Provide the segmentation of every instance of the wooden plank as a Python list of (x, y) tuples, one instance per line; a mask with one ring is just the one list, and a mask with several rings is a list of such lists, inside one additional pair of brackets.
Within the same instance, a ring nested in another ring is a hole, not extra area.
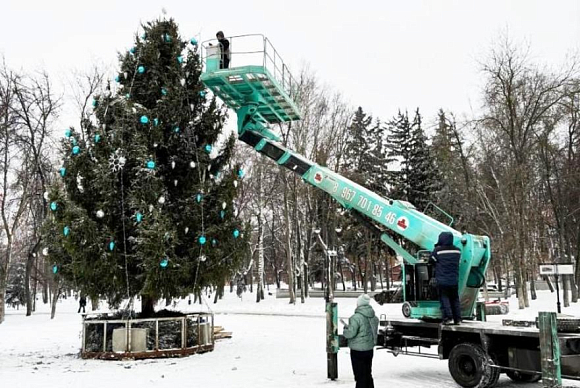
[(231, 332), (220, 332), (215, 334), (215, 338), (216, 340), (219, 339), (232, 338), (233, 333)]
[(542, 372), (542, 380), (544, 388), (551, 388), (562, 387), (562, 383), (560, 361), (560, 355), (559, 342), (557, 332), (557, 328), (556, 313), (550, 312), (539, 312), (539, 331)]

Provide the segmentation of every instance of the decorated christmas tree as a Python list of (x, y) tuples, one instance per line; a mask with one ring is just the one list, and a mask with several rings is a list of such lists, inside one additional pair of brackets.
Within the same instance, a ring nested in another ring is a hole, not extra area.
[(151, 315), (156, 299), (179, 297), (193, 292), (198, 294), (207, 286), (221, 287), (237, 268), (245, 251), (244, 226), (238, 218), (234, 203), (239, 179), (243, 177), (243, 169), (230, 163), (235, 137), (224, 135), (225, 110), (213, 99), (209, 99), (200, 80), (201, 63), (196, 40), (184, 41), (179, 35), (176, 23), (172, 20), (160, 20), (143, 25), (143, 34), (136, 37), (134, 47), (120, 56), (120, 68), (114, 84), (93, 100), (94, 111), (81, 133), (72, 128), (66, 130), (63, 142), (62, 181), (48, 193), (52, 215), (45, 226), (45, 251), (53, 265), (53, 274), (91, 297), (105, 298), (114, 306), (140, 295), (142, 311)]

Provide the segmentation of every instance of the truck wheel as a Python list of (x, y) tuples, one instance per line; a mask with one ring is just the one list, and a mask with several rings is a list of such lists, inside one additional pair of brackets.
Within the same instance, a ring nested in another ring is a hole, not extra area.
[(508, 370), (507, 369), (506, 374), (512, 381), (519, 382), (531, 383), (539, 381), (541, 378), (541, 374), (526, 373), (513, 370)]
[(402, 312), (404, 317), (409, 318), (411, 315), (411, 304), (408, 302), (404, 302), (402, 306)]
[(568, 333), (573, 333), (580, 332), (580, 319), (560, 318), (558, 319), (557, 320), (557, 327), (559, 332)]
[[(495, 387), (500, 377), (501, 372), (500, 368), (494, 368), (490, 367), (490, 378), (485, 388), (491, 388)], [(497, 361), (497, 359), (494, 355), (490, 355), (490, 362), (494, 364), (495, 365), (499, 365)]]
[(463, 343), (455, 346), (451, 351), (449, 356), (448, 365), (450, 373), (457, 384), (465, 388), (489, 388), (493, 387), (496, 372), (490, 366), (490, 359), (481, 346), (473, 343)]

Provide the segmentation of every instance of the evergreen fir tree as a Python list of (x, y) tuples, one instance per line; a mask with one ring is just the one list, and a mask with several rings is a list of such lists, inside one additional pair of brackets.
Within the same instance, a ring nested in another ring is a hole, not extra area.
[(421, 116), (417, 108), (412, 124), (409, 120), (408, 114), (399, 112), (397, 116), (389, 124), (390, 133), (389, 140), (389, 151), (388, 156), (399, 162), (399, 168), (391, 171), (392, 193), (392, 198), (407, 201), (414, 205), (418, 210), (423, 211), (429, 202), (435, 202), (436, 195), (439, 185), (439, 178), (427, 142), (427, 138), (423, 130)]
[(411, 189), (410, 184), (410, 173), (411, 147), (412, 141), (411, 126), (407, 112), (403, 113), (400, 110), (397, 115), (388, 124), (389, 135), (388, 136), (388, 157), (392, 160), (398, 163), (398, 168), (390, 169), (391, 198), (408, 201)]
[(441, 109), (438, 113), (438, 124), (435, 130), (435, 134), (432, 140), (432, 152), (436, 168), (440, 176), (440, 184), (438, 196), (436, 204), (447, 212), (452, 215), (455, 221), (460, 223), (468, 209), (465, 209), (465, 204), (468, 203), (467, 192), (468, 179), (465, 174), (465, 169), (462, 163), (462, 157), (461, 152), (463, 145), (461, 141), (458, 137), (454, 126), (454, 122), (448, 119), (446, 113)]
[(386, 175), (388, 171), (387, 167), (388, 161), (385, 148), (385, 130), (378, 119), (373, 126), (372, 117), (365, 114), (361, 107), (359, 107), (349, 128), (350, 135), (347, 141), (347, 150), (345, 159), (346, 163), (345, 169), (348, 173), (351, 179), (371, 190), (385, 196), (388, 182)]
[(430, 152), (430, 147), (427, 143), (427, 139), (422, 126), (422, 121), (419, 109), (417, 109), (411, 128), (412, 128), (411, 134), (412, 138), (410, 151), (409, 168), (409, 186), (408, 199), (419, 211), (424, 211), (430, 202), (436, 203), (436, 195), (440, 186), (440, 178), (435, 166), (433, 158)]
[(174, 20), (160, 20), (143, 25), (144, 33), (135, 39), (135, 46), (120, 56), (120, 70), (116, 80), (119, 84), (116, 93), (108, 92), (94, 99), (94, 117), (82, 138), (73, 128), (66, 131), (63, 143), (62, 187), (53, 187), (50, 196), (52, 215), (45, 226), (49, 258), (54, 263), (53, 272), (71, 283), (90, 297), (106, 297), (112, 305), (119, 305), (122, 300), (140, 295), (144, 314), (151, 314), (156, 299), (184, 296), (210, 285), (222, 287), (225, 281), (237, 268), (245, 251), (243, 229), (233, 204), (236, 195), (237, 179), (244, 174), (239, 167), (230, 165), (235, 137), (229, 137), (218, 153), (216, 144), (222, 135), (226, 115), (215, 99), (208, 100), (200, 79), (201, 65), (196, 42), (183, 42)]

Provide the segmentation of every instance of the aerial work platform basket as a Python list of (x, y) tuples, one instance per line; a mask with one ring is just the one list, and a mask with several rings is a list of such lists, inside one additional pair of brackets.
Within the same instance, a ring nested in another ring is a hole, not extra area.
[(200, 45), (202, 49), (203, 71), (201, 78), (202, 82), (229, 107), (237, 112), (249, 104), (256, 103), (256, 115), (269, 124), (273, 124), (300, 120), (300, 112), (295, 102), (296, 94), (298, 86), (281, 58), (268, 39), (260, 34), (227, 37), (230, 43), (230, 61), (229, 68), (222, 68), (222, 54), (219, 43), (216, 39), (204, 42)]

